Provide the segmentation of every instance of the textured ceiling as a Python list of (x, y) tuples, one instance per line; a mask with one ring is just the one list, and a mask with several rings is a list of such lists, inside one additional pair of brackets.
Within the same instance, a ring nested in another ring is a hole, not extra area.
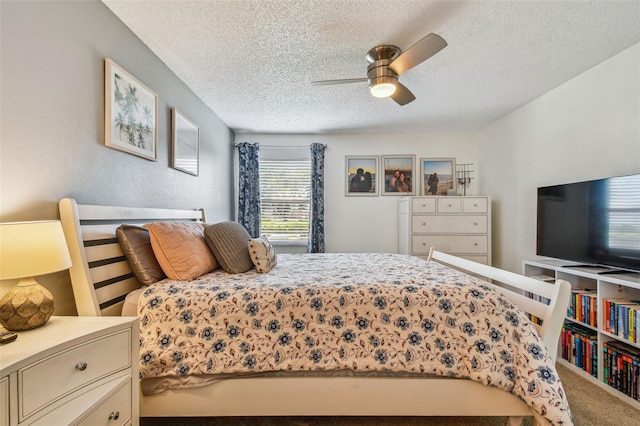
[[(640, 1), (358, 1), (230, 0), (192, 1), (102, 1), (234, 131), (260, 133), (390, 132), (461, 132), (477, 130), (640, 41)], [(448, 41), (448, 46), (430, 59), (399, 77), (418, 99), (402, 107), (391, 100), (371, 97), (366, 82), (331, 86), (311, 86), (310, 81), (366, 77), (366, 52), (378, 44), (393, 44), (404, 50), (432, 31)]]

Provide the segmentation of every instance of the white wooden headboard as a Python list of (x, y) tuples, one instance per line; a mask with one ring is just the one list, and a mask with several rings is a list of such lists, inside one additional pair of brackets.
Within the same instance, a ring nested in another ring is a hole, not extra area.
[(127, 294), (141, 286), (132, 271), (122, 251), (115, 235), (116, 228), (122, 224), (142, 224), (154, 221), (185, 221), (206, 222), (204, 210), (189, 210), (83, 205), (70, 198), (65, 198), (59, 201), (60, 217), (73, 264), (69, 271), (71, 278), (78, 316), (117, 316), (121, 314), (123, 302)]

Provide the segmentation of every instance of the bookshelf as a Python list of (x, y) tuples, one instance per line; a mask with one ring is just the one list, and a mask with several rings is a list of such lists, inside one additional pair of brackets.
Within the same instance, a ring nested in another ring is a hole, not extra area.
[(523, 274), (544, 281), (553, 282), (557, 279), (563, 279), (572, 284), (572, 298), (565, 321), (557, 356), (557, 361), (640, 410), (640, 380), (638, 376), (640, 369), (640, 299), (640, 274), (629, 273), (611, 268), (590, 266), (555, 259), (523, 260)]

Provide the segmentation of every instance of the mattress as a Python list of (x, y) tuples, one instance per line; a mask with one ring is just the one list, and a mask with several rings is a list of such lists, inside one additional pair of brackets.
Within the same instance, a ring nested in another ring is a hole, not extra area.
[(232, 377), (268, 374), (403, 374), (427, 377), (432, 375), (474, 380), (515, 394), (555, 424), (571, 423), (568, 404), (553, 362), (533, 325), (520, 309), (486, 282), (436, 263), (409, 256), (393, 254), (308, 254), (304, 255), (279, 255), (277, 266), (268, 274), (259, 274), (255, 270), (240, 274), (231, 274), (218, 270), (188, 282), (164, 280), (139, 291), (138, 314), (141, 319), (140, 371), (148, 393), (159, 392), (167, 388), (195, 386)]

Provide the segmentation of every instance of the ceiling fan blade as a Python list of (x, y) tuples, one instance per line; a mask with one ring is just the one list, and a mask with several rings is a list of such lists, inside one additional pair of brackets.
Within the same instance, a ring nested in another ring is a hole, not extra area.
[(397, 74), (400, 75), (419, 64), (431, 57), (447, 46), (447, 42), (443, 38), (436, 34), (430, 33), (403, 52), (394, 60), (389, 64), (389, 68)]
[(411, 102), (416, 99), (412, 92), (402, 84), (398, 82), (396, 85), (396, 91), (390, 97), (397, 103), (401, 106), (405, 105)]
[(329, 85), (346, 84), (350, 83), (367, 82), (369, 78), (355, 78), (351, 79), (342, 79), (334, 80), (314, 81), (310, 83), (313, 85), (318, 86)]

